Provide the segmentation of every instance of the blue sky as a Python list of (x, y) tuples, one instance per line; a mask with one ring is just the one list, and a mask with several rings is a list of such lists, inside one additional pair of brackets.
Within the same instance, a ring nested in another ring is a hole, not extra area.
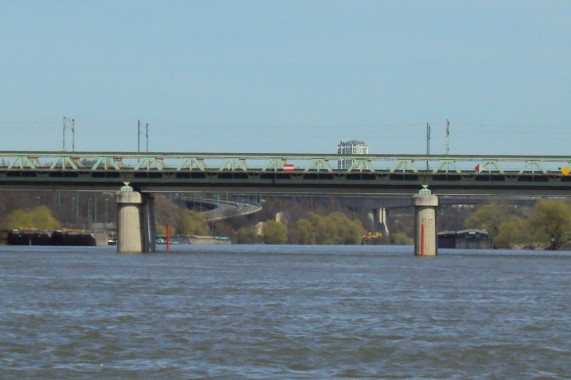
[(151, 151), (214, 152), (295, 152), (334, 153), (340, 139), (364, 139), (372, 153), (425, 153), (427, 121), (432, 125), (431, 153), (444, 153), (446, 118), (451, 124), (450, 154), (550, 154), (571, 155), (571, 1), (438, 1), (326, 0), (250, 1), (132, 0), (106, 1), (8, 1), (0, 0), (0, 93), (0, 150), (62, 150), (62, 116), (76, 119), (76, 150), (136, 151), (137, 147), (137, 119), (150, 125), (149, 145)]

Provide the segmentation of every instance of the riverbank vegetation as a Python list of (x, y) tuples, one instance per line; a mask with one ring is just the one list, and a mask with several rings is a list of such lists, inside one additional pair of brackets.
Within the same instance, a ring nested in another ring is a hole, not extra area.
[(15, 229), (30, 229), (32, 228), (44, 230), (56, 230), (61, 228), (61, 223), (55, 219), (50, 210), (47, 206), (39, 206), (32, 209), (18, 209), (11, 212), (8, 215), (5, 219), (2, 225), (2, 229), (10, 230)]
[[(357, 197), (353, 198), (276, 196), (268, 196), (263, 199), (261, 211), (251, 215), (234, 217), (214, 222), (207, 221), (202, 212), (204, 205), (175, 194), (155, 196), (155, 218), (158, 235), (166, 235), (166, 225), (170, 225), (171, 235), (212, 235), (229, 237), (236, 244), (361, 244), (363, 236), (371, 232), (383, 235), (382, 244), (413, 244), (414, 228), (414, 207), (387, 209), (389, 235), (379, 221), (373, 219), (371, 210), (379, 207), (379, 201)], [(438, 209), (437, 231), (459, 230), (465, 228), (485, 229), (490, 233), (495, 248), (542, 249), (558, 249), (571, 247), (571, 208), (568, 201), (563, 199), (541, 199), (534, 203), (518, 204), (503, 200), (492, 200), (490, 204), (478, 206), (469, 204), (457, 205), (442, 204)], [(27, 228), (50, 229), (68, 228), (73, 229), (114, 228), (117, 212), (113, 193), (77, 192), (27, 192), (5, 191), (0, 198), (0, 225), (2, 229)], [(217, 195), (203, 195), (212, 199)]]
[(306, 218), (301, 218), (291, 224), (289, 244), (294, 244), (361, 244), (361, 240), (365, 230), (361, 222), (357, 219), (351, 220), (344, 214), (340, 212), (333, 212), (324, 216), (319, 215), (314, 212), (309, 212)]
[(289, 221), (282, 219), (281, 221), (269, 220), (258, 224), (258, 229), (253, 226), (243, 227), (237, 230), (234, 241), (240, 244), (254, 244), (258, 243), (273, 244), (361, 244), (361, 239), (364, 233), (364, 228), (359, 220), (351, 220), (341, 212), (334, 212), (324, 216), (319, 215), (313, 212), (309, 212), (306, 218), (301, 218), (295, 221)]
[(566, 201), (557, 199), (540, 199), (528, 214), (520, 212), (514, 207), (507, 204), (491, 204), (480, 207), (466, 221), (464, 225), (468, 228), (486, 229), (493, 239), (493, 247), (499, 248), (551, 249), (555, 251), (569, 241), (571, 229), (571, 208)]

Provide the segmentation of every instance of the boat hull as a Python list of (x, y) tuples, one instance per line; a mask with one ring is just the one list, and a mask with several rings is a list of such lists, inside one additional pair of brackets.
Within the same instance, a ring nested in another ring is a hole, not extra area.
[(9, 245), (27, 245), (58, 246), (99, 246), (108, 244), (107, 233), (103, 232), (75, 231), (58, 230), (54, 231), (50, 230), (12, 230), (7, 233), (6, 242)]
[(231, 244), (231, 240), (230, 239), (225, 237), (205, 236), (191, 235), (188, 239), (189, 243), (194, 245), (215, 244), (219, 244), (226, 245)]

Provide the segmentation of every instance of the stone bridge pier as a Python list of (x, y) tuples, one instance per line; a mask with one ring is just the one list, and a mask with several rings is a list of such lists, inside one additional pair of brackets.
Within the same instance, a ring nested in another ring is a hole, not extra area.
[(413, 203), (415, 207), (415, 256), (435, 256), (437, 252), (436, 214), (436, 209), (438, 205), (438, 196), (431, 194), (430, 190), (425, 185), (423, 189), (413, 196)]
[(116, 200), (118, 212), (117, 231), (117, 253), (133, 253), (154, 252), (156, 247), (155, 239), (154, 194), (139, 193), (129, 186), (126, 182), (119, 192), (116, 193)]

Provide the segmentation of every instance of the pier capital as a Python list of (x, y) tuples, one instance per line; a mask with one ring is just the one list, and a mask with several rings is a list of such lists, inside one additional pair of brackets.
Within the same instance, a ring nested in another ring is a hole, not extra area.
[(123, 192), (125, 191), (120, 191), (115, 194), (116, 196), (116, 202), (119, 204), (141, 204), (142, 202), (142, 198), (141, 193), (133, 191)]

